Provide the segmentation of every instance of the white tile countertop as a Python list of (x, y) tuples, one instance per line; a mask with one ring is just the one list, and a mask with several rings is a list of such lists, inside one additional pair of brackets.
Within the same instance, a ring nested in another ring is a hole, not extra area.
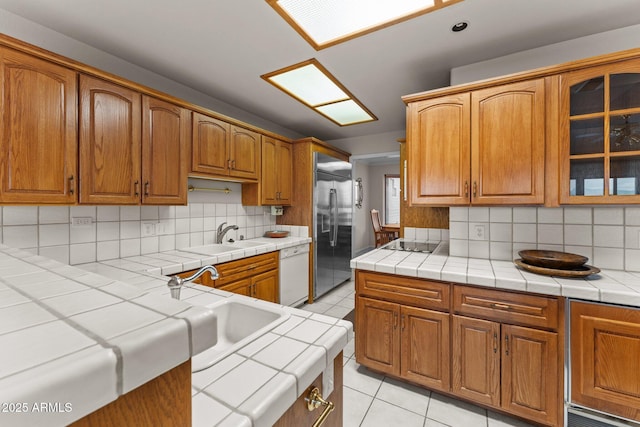
[(449, 256), (448, 242), (442, 242), (432, 254), (391, 250), (382, 248), (374, 250), (351, 260), (351, 268), (415, 277), (497, 288), (568, 297), (600, 302), (636, 306), (640, 306), (640, 273), (603, 269), (600, 273), (581, 278), (565, 278), (540, 275), (525, 271), (515, 266), (513, 262)]
[[(279, 239), (258, 238), (251, 241), (266, 243), (258, 247), (242, 248), (216, 256), (201, 255), (183, 250), (151, 254), (72, 267), (13, 248), (0, 247), (0, 349), (0, 402), (59, 402), (62, 410), (55, 413), (0, 413), (0, 425), (53, 425), (65, 425), (114, 400), (119, 396), (178, 365), (212, 344), (210, 331), (216, 327), (213, 312), (206, 306), (230, 299), (239, 299), (256, 304), (272, 304), (198, 285), (184, 285), (180, 301), (170, 299), (165, 275), (310, 242), (310, 238), (288, 237)], [(288, 319), (261, 337), (210, 367), (193, 375), (193, 425), (248, 426), (270, 426), (277, 420), (315, 378), (326, 369), (353, 336), (353, 328), (349, 322), (284, 306), (289, 313)], [(65, 411), (66, 403), (71, 403), (71, 410)]]

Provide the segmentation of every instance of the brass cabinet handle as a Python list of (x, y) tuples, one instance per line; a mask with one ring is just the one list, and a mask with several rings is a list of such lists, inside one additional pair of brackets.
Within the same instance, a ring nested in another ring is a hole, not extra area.
[(68, 178), (69, 182), (69, 192), (72, 196), (73, 195), (75, 191), (74, 176), (75, 175), (72, 175)]
[(468, 181), (465, 181), (464, 186), (464, 196), (467, 197), (469, 196), (469, 186)]
[(232, 169), (235, 169), (236, 165), (236, 161), (234, 160), (232, 160)]
[(509, 336), (507, 335), (505, 335), (505, 352), (508, 357), (509, 354)]
[(149, 185), (150, 185), (149, 181), (146, 181), (144, 185), (144, 194), (145, 196), (149, 196)]
[(227, 162), (227, 169), (229, 169), (230, 171), (231, 167), (231, 159), (228, 159)]
[(394, 313), (394, 329), (397, 329), (398, 323), (398, 314), (396, 313)]
[(473, 197), (475, 198), (477, 195), (477, 183), (475, 180), (473, 183)]
[(492, 308), (497, 309), (508, 311), (512, 310), (511, 309), (511, 306), (506, 304), (494, 303), (492, 303), (491, 306)]
[(139, 182), (137, 179), (134, 183), (134, 194), (136, 197), (139, 196)]
[(403, 313), (401, 316), (401, 331), (404, 331), (405, 327), (405, 316)]
[(310, 412), (313, 411), (322, 405), (323, 406), (327, 406), (320, 416), (314, 423), (312, 427), (320, 427), (325, 421), (331, 412), (333, 411), (335, 407), (334, 403), (325, 400), (322, 396), (318, 388), (319, 387), (314, 387), (309, 393), (305, 400), (307, 403), (307, 408)]
[(497, 334), (498, 333), (494, 332), (494, 336), (493, 349), (494, 354), (497, 353), (497, 343), (498, 339)]

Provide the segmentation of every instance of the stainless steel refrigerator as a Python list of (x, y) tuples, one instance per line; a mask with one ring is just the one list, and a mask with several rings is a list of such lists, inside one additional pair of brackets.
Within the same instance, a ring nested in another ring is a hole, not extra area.
[(313, 236), (314, 248), (314, 298), (318, 298), (338, 285), (351, 278), (350, 260), (352, 255), (351, 251), (352, 215), (352, 195), (351, 164), (321, 153), (314, 153), (314, 232)]

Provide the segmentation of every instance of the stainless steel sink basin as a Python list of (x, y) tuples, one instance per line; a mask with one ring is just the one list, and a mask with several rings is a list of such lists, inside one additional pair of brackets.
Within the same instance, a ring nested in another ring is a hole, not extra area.
[(197, 372), (208, 368), (220, 360), (258, 338), (289, 318), (290, 314), (281, 307), (265, 303), (237, 300), (232, 297), (228, 300), (222, 301), (209, 307), (217, 314), (217, 341), (215, 345), (194, 356), (192, 360), (192, 371)]

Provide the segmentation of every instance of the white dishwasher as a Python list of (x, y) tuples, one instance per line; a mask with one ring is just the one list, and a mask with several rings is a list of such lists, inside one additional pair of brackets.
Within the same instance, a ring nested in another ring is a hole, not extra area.
[(309, 244), (304, 244), (280, 250), (279, 280), (280, 300), (280, 304), (295, 307), (303, 304), (308, 299), (309, 283)]

